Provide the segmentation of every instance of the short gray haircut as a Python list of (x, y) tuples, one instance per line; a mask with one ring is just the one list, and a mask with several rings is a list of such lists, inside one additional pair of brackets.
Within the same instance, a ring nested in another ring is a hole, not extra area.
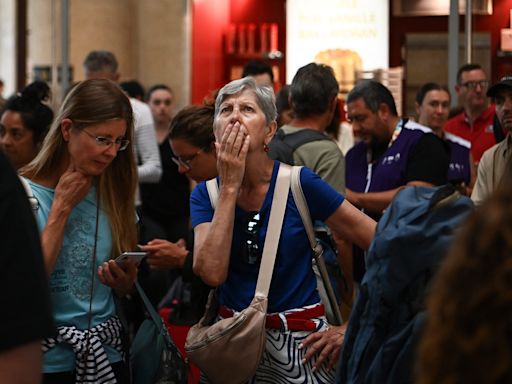
[(107, 71), (114, 74), (117, 73), (118, 68), (118, 64), (117, 60), (115, 56), (112, 52), (105, 50), (97, 50), (95, 51), (91, 51), (86, 57), (83, 63), (83, 66), (85, 70), (91, 73), (103, 71)]
[(267, 125), (268, 125), (277, 119), (277, 112), (274, 92), (272, 88), (267, 86), (259, 86), (251, 76), (232, 81), (221, 88), (216, 98), (215, 105), (214, 126), (216, 122), (220, 111), (220, 107), (224, 100), (229, 97), (240, 93), (246, 90), (250, 91), (255, 95), (257, 104), (262, 110), (265, 116)]

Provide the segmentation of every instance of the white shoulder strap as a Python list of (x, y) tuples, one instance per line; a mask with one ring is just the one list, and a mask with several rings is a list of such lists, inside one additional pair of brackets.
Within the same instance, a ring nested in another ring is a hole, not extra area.
[(36, 211), (39, 207), (39, 203), (37, 199), (34, 195), (31, 187), (27, 180), (23, 177), (19, 175), (19, 179), (24, 188), (30, 204), (33, 211)]
[(290, 172), (290, 166), (280, 162), (280, 165), (275, 185), (274, 194), (271, 206), (268, 226), (264, 244), (255, 295), (263, 295), (267, 298), (271, 282), (281, 231), (287, 203), (287, 199), (290, 188), (291, 177)]
[(219, 189), (216, 177), (212, 179), (206, 181), (206, 185), (211, 205), (214, 210), (216, 209), (219, 193)]

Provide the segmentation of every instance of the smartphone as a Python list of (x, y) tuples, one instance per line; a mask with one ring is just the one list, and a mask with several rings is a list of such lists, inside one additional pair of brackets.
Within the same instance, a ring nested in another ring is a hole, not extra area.
[(124, 262), (129, 259), (133, 260), (136, 264), (139, 264), (142, 260), (143, 258), (147, 256), (147, 252), (125, 252), (118, 256), (115, 260), (116, 263), (120, 264)]

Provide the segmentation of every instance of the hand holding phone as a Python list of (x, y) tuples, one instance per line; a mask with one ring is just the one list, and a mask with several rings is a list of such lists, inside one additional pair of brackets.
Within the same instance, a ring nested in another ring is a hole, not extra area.
[(138, 264), (147, 256), (147, 252), (124, 252), (114, 260), (117, 264), (121, 264), (127, 260), (129, 259), (133, 260), (136, 264)]

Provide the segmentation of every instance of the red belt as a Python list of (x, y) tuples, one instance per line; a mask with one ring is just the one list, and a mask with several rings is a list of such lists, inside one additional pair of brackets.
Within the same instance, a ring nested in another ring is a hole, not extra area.
[[(321, 303), (313, 307), (304, 309), (298, 311), (280, 314), (281, 316), (278, 314), (266, 315), (266, 328), (273, 329), (286, 329), (293, 331), (316, 331), (316, 323), (310, 319), (319, 317), (325, 314), (324, 306)], [(234, 313), (233, 310), (221, 305), (219, 309), (219, 315), (223, 318), (233, 317)]]

